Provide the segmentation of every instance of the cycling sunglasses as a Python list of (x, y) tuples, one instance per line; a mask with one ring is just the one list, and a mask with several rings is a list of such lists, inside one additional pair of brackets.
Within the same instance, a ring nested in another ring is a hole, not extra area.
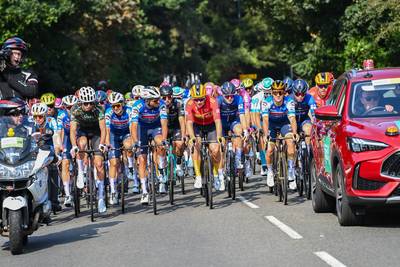
[(164, 96), (160, 97), (164, 100), (168, 100), (167, 99), (169, 100), (172, 99), (172, 96), (170, 95), (166, 96)]
[(194, 99), (194, 101), (200, 103), (200, 102), (204, 102), (205, 100), (205, 98), (198, 98)]
[(305, 95), (305, 93), (297, 92), (296, 91), (295, 96), (300, 97), (304, 97)]
[(224, 95), (224, 98), (229, 99), (233, 99), (234, 97), (233, 93), (232, 95)]
[(121, 108), (122, 106), (122, 104), (120, 103), (116, 103), (118, 104), (113, 104), (112, 106), (113, 110), (115, 108)]
[(316, 86), (320, 89), (326, 89), (324, 90), (328, 89), (328, 85), (318, 85)]
[(34, 115), (33, 118), (36, 119), (43, 119), (44, 117), (44, 115)]
[(277, 96), (281, 96), (285, 94), (285, 92), (283, 91), (272, 91), (272, 95)]

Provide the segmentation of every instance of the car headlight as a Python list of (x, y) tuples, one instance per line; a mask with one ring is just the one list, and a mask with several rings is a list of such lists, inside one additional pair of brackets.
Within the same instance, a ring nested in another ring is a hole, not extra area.
[(389, 145), (386, 144), (386, 143), (375, 141), (365, 139), (357, 138), (348, 138), (348, 143), (347, 141), (350, 150), (354, 152), (376, 151), (378, 151), (388, 147)]
[(0, 165), (0, 179), (2, 178), (13, 179), (24, 178), (28, 178), (31, 171), (32, 171), (34, 164), (35, 161), (28, 161), (18, 166), (12, 167), (14, 166), (8, 166), (1, 164)]

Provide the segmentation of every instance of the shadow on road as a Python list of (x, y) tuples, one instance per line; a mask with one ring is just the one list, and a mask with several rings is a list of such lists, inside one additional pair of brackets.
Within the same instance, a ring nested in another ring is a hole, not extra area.
[[(99, 229), (112, 227), (124, 221), (112, 221), (114, 222), (89, 223), (85, 226), (63, 230), (58, 232), (40, 236), (30, 236), (28, 244), (24, 249), (24, 254), (28, 254), (34, 252), (50, 248), (57, 245), (71, 243), (93, 238), (100, 236), (98, 232)], [(2, 246), (3, 250), (9, 250), (9, 242), (5, 242)]]

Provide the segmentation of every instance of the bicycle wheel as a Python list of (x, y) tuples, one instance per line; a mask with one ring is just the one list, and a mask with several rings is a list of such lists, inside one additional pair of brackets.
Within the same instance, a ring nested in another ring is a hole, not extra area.
[(206, 206), (209, 206), (209, 197), (208, 182), (207, 178), (208, 174), (208, 166), (205, 158), (203, 156), (201, 160), (202, 179), (202, 184), (201, 193), (203, 197), (204, 197), (206, 202)]
[(170, 154), (168, 157), (168, 167), (167, 171), (168, 177), (169, 200), (171, 205), (175, 204), (174, 203), (174, 165), (174, 160), (173, 155)]
[(153, 207), (153, 211), (154, 215), (157, 215), (157, 205), (156, 192), (157, 192), (156, 188), (157, 184), (156, 183), (156, 179), (154, 165), (153, 159), (151, 159), (150, 170), (151, 188), (151, 195)]
[(279, 199), (279, 203), (283, 201), (283, 189), (281, 180), (282, 174), (282, 161), (278, 158), (280, 153), (277, 151), (273, 152), (276, 153), (275, 159), (277, 164), (276, 168), (275, 177), (276, 195), (277, 195)]
[(179, 180), (180, 178), (181, 188), (181, 192), (184, 196), (185, 192), (185, 176), (187, 172), (186, 168), (187, 168), (185, 161), (185, 160), (182, 159), (182, 164), (181, 164), (183, 168), (183, 176), (180, 177)]
[(95, 200), (94, 191), (94, 184), (93, 173), (91, 159), (89, 156), (88, 167), (88, 171), (89, 189), (89, 202), (91, 218), (91, 221), (94, 222), (94, 204)]
[(235, 164), (234, 158), (234, 154), (231, 150), (229, 153), (229, 166), (230, 180), (231, 190), (232, 200), (235, 200), (236, 196), (236, 177), (235, 168), (234, 164)]
[[(125, 181), (126, 183), (125, 177), (125, 173), (126, 172), (122, 171), (121, 182), (121, 211), (123, 215), (125, 212)], [(124, 170), (125, 170), (125, 168), (123, 158), (121, 160), (121, 169)]]
[(233, 178), (229, 177), (230, 171), (230, 155), (228, 150), (227, 153), (225, 155), (225, 173), (227, 189), (228, 197), (231, 198), (232, 196), (232, 182), (231, 184), (232, 179)]
[[(254, 139), (252, 142), (252, 149), (251, 147), (253, 155), (252, 156), (250, 159), (251, 159), (251, 164), (250, 162), (251, 166), (250, 164), (252, 170), (252, 174), (255, 175), (256, 169), (256, 160), (257, 156), (256, 158), (257, 152), (257, 144)], [(247, 181), (248, 183), (248, 178), (246, 179)]]
[(311, 199), (311, 183), (310, 178), (311, 180), (310, 173), (310, 155), (309, 155), (307, 147), (306, 147), (303, 152), (304, 158), (302, 162), (303, 164), (303, 171), (302, 169), (303, 175), (304, 189), (304, 193), (305, 197), (309, 200)]
[(75, 170), (73, 174), (73, 191), (74, 209), (75, 217), (78, 217), (80, 213), (80, 189), (77, 188), (77, 176), (76, 165), (74, 165), (74, 170)]
[(296, 167), (295, 169), (297, 170), (295, 179), (296, 179), (297, 190), (299, 197), (301, 197), (303, 196), (304, 188), (304, 181), (303, 168), (302, 164), (303, 156), (301, 155), (304, 155), (300, 149), (300, 151), (298, 150), (296, 163)]
[(283, 176), (281, 177), (283, 194), (283, 199), (284, 205), (287, 205), (288, 191), (288, 186), (287, 167), (286, 153), (281, 151), (281, 159), (282, 163), (281, 164), (282, 170), (282, 174)]
[(209, 157), (207, 157), (207, 165), (206, 163), (208, 170), (207, 176), (208, 186), (208, 190), (209, 208), (212, 209), (213, 209), (213, 189), (214, 179), (212, 167), (211, 158)]

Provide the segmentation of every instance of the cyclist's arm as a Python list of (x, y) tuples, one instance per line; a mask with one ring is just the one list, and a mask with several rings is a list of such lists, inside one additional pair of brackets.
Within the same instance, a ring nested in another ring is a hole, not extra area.
[(100, 121), (99, 119), (100, 135), (100, 144), (105, 144), (106, 134), (106, 128), (105, 121), (106, 120), (102, 119)]
[(298, 133), (297, 128), (296, 115), (295, 108), (295, 104), (291, 99), (286, 105), (286, 106), (288, 110), (288, 119), (289, 119), (293, 134), (297, 134)]
[(195, 135), (193, 127), (193, 121), (189, 120), (188, 119), (186, 124), (187, 128), (187, 134), (188, 134), (190, 138), (195, 138)]
[(297, 124), (295, 116), (290, 116), (288, 117), (289, 119), (292, 130), (292, 133), (295, 134), (299, 133), (297, 131)]
[(186, 136), (185, 118), (184, 116), (179, 116), (179, 121), (181, 133), (182, 137)]
[(168, 119), (161, 119), (161, 123), (162, 135), (162, 139), (165, 140), (168, 138)]
[(138, 142), (138, 138), (137, 131), (138, 123), (136, 122), (132, 122), (130, 128), (130, 132), (132, 140), (133, 145), (134, 144)]
[(188, 100), (188, 101), (185, 108), (186, 122), (186, 128), (187, 134), (188, 134), (190, 138), (195, 138), (195, 135), (193, 127), (193, 115), (191, 107), (193, 102), (190, 100)]
[(106, 131), (105, 144), (108, 146), (110, 146), (110, 128), (108, 127), (106, 127)]
[[(268, 135), (269, 131), (269, 116), (266, 114), (264, 114), (263, 117), (263, 130), (266, 136)], [(261, 130), (261, 127), (260, 128)]]
[(77, 146), (77, 137), (76, 139), (77, 133), (77, 122), (75, 121), (71, 121), (70, 130), (70, 138), (72, 147)]

